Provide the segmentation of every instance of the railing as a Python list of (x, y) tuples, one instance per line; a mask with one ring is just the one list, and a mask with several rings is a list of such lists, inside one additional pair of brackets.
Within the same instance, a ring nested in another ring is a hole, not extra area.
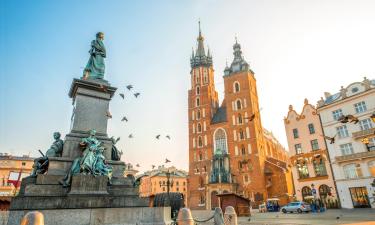
[(354, 154), (339, 156), (335, 157), (336, 161), (339, 162), (343, 162), (358, 159), (366, 158), (375, 157), (375, 151), (365, 151), (367, 152), (354, 153)]
[(361, 131), (353, 132), (352, 135), (353, 138), (356, 139), (362, 138), (373, 134), (375, 133), (375, 128), (370, 128), (372, 129), (369, 129)]
[(190, 209), (186, 208), (181, 208), (178, 214), (177, 220), (172, 223), (172, 225), (197, 225), (201, 223), (205, 223), (209, 221), (213, 220), (214, 224), (215, 225), (238, 225), (237, 216), (235, 210), (232, 206), (228, 206), (227, 208), (226, 206), (224, 217), (221, 208), (217, 207), (216, 207), (213, 215), (206, 219), (201, 219), (193, 218)]

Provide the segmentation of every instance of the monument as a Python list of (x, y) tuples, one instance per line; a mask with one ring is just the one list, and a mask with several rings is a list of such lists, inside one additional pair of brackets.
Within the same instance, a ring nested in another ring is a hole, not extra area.
[(79, 225), (88, 224), (169, 224), (171, 219), (169, 208), (148, 208), (149, 199), (139, 197), (139, 192), (132, 179), (123, 176), (126, 164), (120, 159), (122, 154), (115, 145), (119, 139), (109, 138), (107, 133), (108, 111), (110, 102), (116, 90), (108, 81), (104, 79), (106, 50), (103, 43), (104, 34), (99, 32), (91, 43), (90, 57), (81, 78), (73, 79), (68, 96), (72, 98), (73, 108), (70, 133), (65, 136), (65, 140), (61, 141), (59, 132), (54, 133), (55, 140), (46, 153), (34, 161), (34, 169), (32, 175), (23, 179), (19, 193), (11, 202), (8, 225), (18, 225), (25, 214), (30, 211), (38, 210), (44, 214), (45, 224)]

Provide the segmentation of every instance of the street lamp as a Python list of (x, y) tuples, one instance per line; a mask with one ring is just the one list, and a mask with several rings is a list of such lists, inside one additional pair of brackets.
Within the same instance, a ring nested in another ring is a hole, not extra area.
[(169, 167), (166, 173), (167, 180), (166, 184), (162, 184), (161, 182), (159, 183), (160, 187), (162, 187), (166, 186), (167, 188), (167, 203), (168, 205), (166, 206), (171, 206), (170, 199), (170, 188), (174, 187), (173, 186), (173, 178), (171, 181), (170, 176), (171, 178), (171, 173), (169, 169)]

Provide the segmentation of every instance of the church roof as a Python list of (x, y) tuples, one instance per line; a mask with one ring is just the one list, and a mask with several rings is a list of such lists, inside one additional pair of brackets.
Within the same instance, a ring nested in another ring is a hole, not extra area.
[(226, 107), (222, 106), (221, 107), (220, 106), (214, 115), (211, 121), (211, 124), (221, 123), (223, 122), (227, 122), (227, 118)]
[(197, 48), (195, 53), (194, 55), (194, 50), (193, 48), (191, 59), (190, 58), (192, 68), (202, 66), (212, 66), (212, 57), (208, 48), (207, 55), (206, 55), (204, 47), (204, 39), (202, 35), (200, 25), (200, 21), (199, 24), (199, 35), (197, 39)]
[(230, 66), (229, 68), (227, 65), (224, 71), (224, 76), (228, 76), (235, 73), (242, 71), (250, 71), (253, 73), (251, 70), (249, 65), (245, 60), (242, 54), (241, 47), (239, 43), (238, 44), (237, 39), (236, 37), (236, 42), (233, 46), (234, 53), (233, 51), (234, 57), (233, 61)]

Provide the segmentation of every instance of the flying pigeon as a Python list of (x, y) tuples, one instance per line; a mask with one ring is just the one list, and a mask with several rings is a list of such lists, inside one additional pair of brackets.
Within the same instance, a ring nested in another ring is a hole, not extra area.
[(138, 92), (133, 95), (137, 98), (140, 94), (140, 92), (139, 94)]
[(349, 121), (350, 123), (354, 122), (354, 124), (356, 124), (360, 121), (359, 120), (358, 118), (354, 116), (349, 114), (348, 116), (347, 114), (347, 118), (351, 121)]
[(168, 135), (166, 135), (166, 138), (170, 140), (172, 138)]
[(330, 144), (334, 144), (335, 142), (335, 138), (337, 135), (337, 133), (332, 137), (321, 135), (321, 136), (330, 141)]
[(140, 167), (140, 165), (138, 164), (136, 164), (136, 167)]
[(152, 169), (153, 169), (157, 166), (154, 165), (152, 165)]
[(127, 137), (129, 138), (133, 138), (134, 137), (133, 134), (131, 134)]
[(159, 139), (161, 135), (160, 134), (156, 136), (156, 139)]
[(128, 85), (125, 87), (129, 90), (131, 90), (133, 87), (133, 85)]
[(120, 95), (123, 100), (124, 98), (125, 97), (123, 93), (119, 93), (119, 95)]
[(112, 114), (108, 111), (107, 110), (106, 115), (107, 117), (111, 119), (112, 118)]
[(172, 162), (170, 160), (166, 158), (165, 160), (165, 164), (166, 163)]
[(124, 116), (121, 120), (121, 121), (125, 121), (128, 122), (128, 119)]

